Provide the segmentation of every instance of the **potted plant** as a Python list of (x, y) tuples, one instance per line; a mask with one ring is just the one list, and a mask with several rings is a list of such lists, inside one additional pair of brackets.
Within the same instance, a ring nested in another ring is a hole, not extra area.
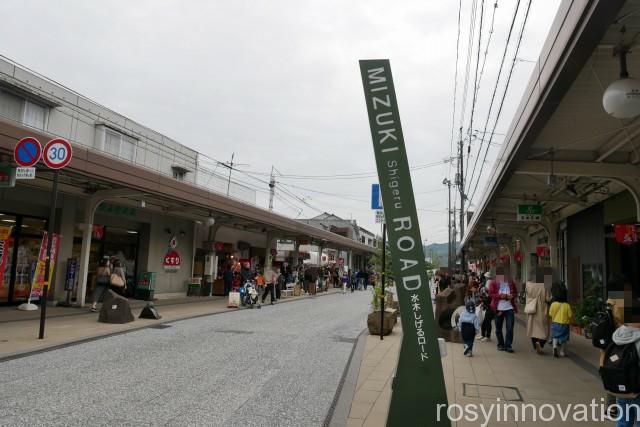
[(373, 311), (368, 315), (367, 322), (368, 329), (371, 335), (379, 335), (382, 328), (383, 335), (387, 335), (391, 332), (397, 321), (397, 311), (393, 310), (384, 310), (384, 313), (381, 317), (381, 303), (382, 291), (379, 284), (373, 288), (371, 306)]
[(574, 316), (575, 322), (582, 330), (585, 337), (591, 339), (591, 330), (590, 325), (592, 320), (600, 309), (603, 303), (602, 298), (599, 294), (598, 289), (600, 289), (592, 285), (585, 293), (580, 303), (576, 306)]

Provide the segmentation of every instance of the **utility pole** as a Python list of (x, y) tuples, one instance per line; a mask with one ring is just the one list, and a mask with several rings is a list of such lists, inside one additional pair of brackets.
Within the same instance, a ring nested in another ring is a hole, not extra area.
[[(231, 160), (228, 162), (217, 162), (219, 165), (228, 168), (229, 170), (228, 182), (227, 191), (226, 195), (229, 196), (230, 195), (230, 191), (231, 177), (234, 165), (234, 159), (235, 153), (232, 153)], [(235, 166), (250, 166), (247, 164), (235, 164)]]
[(229, 196), (230, 192), (231, 175), (232, 173), (234, 163), (233, 162), (235, 153), (232, 153), (231, 160), (228, 167), (229, 167), (229, 172), (228, 183), (227, 194), (225, 195)]
[[(464, 204), (465, 200), (464, 187), (464, 142), (460, 134), (459, 149), (459, 181), (460, 203), (460, 212), (459, 223), (460, 239), (462, 240), (464, 234), (465, 220), (464, 215), (465, 217)], [(464, 253), (461, 249), (460, 260), (461, 258), (461, 272), (465, 271), (465, 260)]]
[(273, 202), (275, 191), (275, 185), (276, 183), (274, 173), (274, 168), (272, 164), (272, 166), (269, 184), (270, 192), (269, 207), (269, 211), (273, 211)]
[(448, 210), (447, 208), (448, 219), (448, 268), (451, 273), (452, 270), (452, 241), (451, 236), (452, 238), (451, 215), (451, 184), (452, 184), (450, 180), (445, 178), (442, 183), (448, 187)]

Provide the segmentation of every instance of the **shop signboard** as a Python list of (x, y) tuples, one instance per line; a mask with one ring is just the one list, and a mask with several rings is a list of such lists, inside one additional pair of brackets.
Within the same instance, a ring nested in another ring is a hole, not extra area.
[(167, 272), (175, 272), (180, 270), (181, 264), (181, 258), (179, 252), (174, 249), (170, 249), (166, 254), (164, 258), (163, 265), (163, 269)]
[(534, 204), (522, 204), (518, 206), (517, 221), (522, 222), (540, 222), (542, 219), (542, 205)]
[(638, 241), (637, 228), (635, 224), (615, 224), (614, 229), (616, 242), (625, 245), (633, 245)]
[(98, 206), (97, 211), (101, 213), (104, 213), (112, 215), (119, 216), (135, 217), (137, 213), (137, 209), (132, 207), (126, 206), (122, 206), (103, 202)]
[(438, 405), (447, 405), (447, 398), (426, 267), (409, 167), (389, 60), (360, 60), (360, 66), (378, 174), (382, 202), (388, 229), (388, 237), (396, 285), (397, 298), (400, 306), (403, 335), (393, 387), (389, 411), (386, 426), (393, 427), (412, 425), (429, 426), (450, 426), (450, 421), (445, 417), (438, 417)]
[(77, 275), (78, 260), (75, 258), (70, 258), (67, 262), (67, 269), (64, 288), (65, 291), (72, 291), (74, 287)]

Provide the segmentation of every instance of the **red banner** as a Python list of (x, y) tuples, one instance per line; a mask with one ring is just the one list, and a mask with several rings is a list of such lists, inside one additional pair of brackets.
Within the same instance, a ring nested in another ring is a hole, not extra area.
[(33, 299), (38, 299), (42, 294), (42, 290), (44, 286), (50, 286), (53, 276), (59, 250), (61, 236), (57, 234), (53, 234), (51, 245), (50, 264), (48, 277), (45, 277), (46, 263), (46, 252), (48, 241), (47, 232), (44, 232), (39, 255), (34, 276), (33, 278), (30, 296)]
[(536, 249), (536, 253), (538, 257), (549, 257), (550, 255), (550, 250), (548, 246), (537, 246)]
[(635, 224), (614, 224), (615, 237), (617, 242), (626, 245), (632, 245), (636, 243), (638, 239), (637, 233), (637, 229)]

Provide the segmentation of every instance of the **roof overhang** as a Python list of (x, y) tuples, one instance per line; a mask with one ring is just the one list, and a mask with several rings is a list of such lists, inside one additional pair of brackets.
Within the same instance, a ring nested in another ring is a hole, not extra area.
[[(615, 20), (623, 15), (629, 39), (640, 33), (640, 15), (631, 12), (640, 10), (640, 0), (604, 0), (578, 1), (565, 0), (561, 4), (524, 95), (508, 130), (489, 177), (487, 187), (478, 203), (459, 248), (466, 249), (484, 233), (484, 227), (494, 222), (511, 233), (531, 233), (546, 226), (547, 221), (557, 221), (603, 200), (627, 188), (626, 179), (640, 177), (640, 156), (636, 147), (636, 139), (640, 134), (640, 119), (618, 120), (607, 115), (602, 106), (602, 93), (609, 84), (618, 78), (618, 59), (613, 56), (613, 47), (620, 42), (620, 29), (623, 24)], [(539, 224), (517, 222), (517, 206), (521, 203), (538, 203), (544, 206), (546, 220)], [(640, 74), (640, 55), (629, 54), (628, 63), (632, 74)]]

